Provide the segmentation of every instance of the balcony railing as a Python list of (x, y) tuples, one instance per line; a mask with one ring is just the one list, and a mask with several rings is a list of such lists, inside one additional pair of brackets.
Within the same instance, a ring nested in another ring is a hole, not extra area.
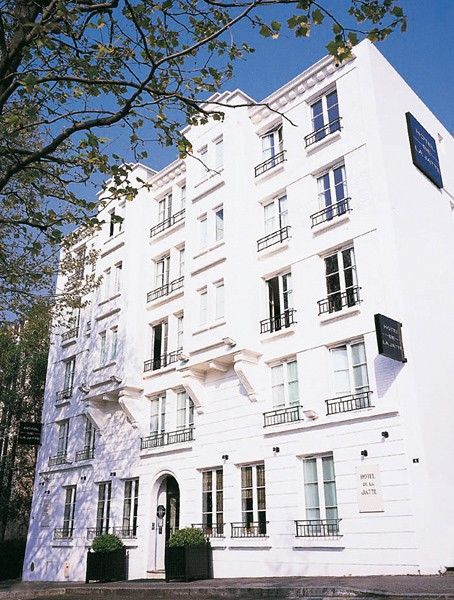
[(150, 237), (153, 237), (158, 234), (169, 228), (180, 221), (184, 220), (185, 216), (185, 209), (183, 209), (159, 223), (155, 226), (151, 228), (150, 233)]
[(303, 420), (303, 407), (299, 405), (295, 406), (292, 406), (263, 413), (264, 421), (264, 427), (275, 425), (295, 422)]
[(182, 276), (168, 283), (167, 283), (162, 286), (151, 291), (147, 295), (147, 303), (168, 295), (177, 290), (183, 287), (184, 277)]
[(144, 362), (144, 372), (147, 372), (161, 369), (178, 361), (184, 349), (180, 348), (179, 349), (155, 358), (153, 358)]
[(133, 526), (131, 527), (113, 527), (113, 534), (123, 539), (133, 539), (137, 538), (137, 526)]
[(262, 522), (253, 522), (248, 524), (240, 523), (231, 523), (231, 538), (265, 537), (267, 533), (267, 525), (268, 521), (264, 521)]
[(329, 313), (337, 312), (346, 307), (351, 307), (360, 303), (360, 291), (361, 289), (358, 285), (353, 287), (349, 288), (344, 292), (335, 292), (325, 299), (318, 301), (319, 315)]
[(350, 203), (351, 198), (347, 197), (331, 205), (326, 207), (319, 211), (311, 215), (311, 226), (312, 228), (320, 224), (331, 220), (336, 217), (342, 216), (348, 212), (351, 212)]
[(327, 415), (329, 415), (353, 411), (372, 407), (371, 400), (371, 393), (370, 389), (350, 395), (347, 395), (326, 400), (327, 410)]
[(286, 151), (282, 150), (270, 158), (257, 165), (254, 170), (255, 172), (255, 177), (260, 175), (274, 167), (279, 164), (285, 161), (285, 155)]
[(323, 520), (295, 520), (296, 530), (296, 537), (334, 537), (339, 536), (339, 524), (341, 519), (327, 519)]
[(322, 140), (328, 135), (335, 132), (341, 130), (341, 116), (329, 122), (327, 125), (305, 136), (305, 147), (307, 148), (318, 141)]
[(76, 452), (75, 457), (75, 461), (82, 461), (94, 459), (94, 448), (88, 447), (87, 447), (82, 450)]
[(56, 466), (60, 465), (71, 464), (70, 461), (68, 461), (66, 452), (57, 453), (57, 454), (48, 458), (48, 466)]
[(53, 532), (53, 539), (55, 540), (72, 539), (73, 537), (73, 527), (64, 527), (60, 528), (55, 528)]
[(79, 327), (77, 326), (72, 328), (65, 331), (61, 336), (61, 341), (64, 342), (77, 337), (79, 332)]
[(188, 428), (179, 430), (172, 432), (152, 435), (141, 439), (141, 450), (164, 446), (179, 443), (191, 441), (193, 440), (193, 426)]
[(87, 538), (88, 540), (92, 540), (96, 537), (110, 532), (110, 526), (106, 525), (108, 526), (97, 527), (87, 528)]
[(64, 388), (63, 390), (56, 392), (56, 400), (59, 401), (70, 399), (72, 395), (73, 390), (72, 386), (70, 387)]
[(289, 231), (291, 228), (291, 226), (285, 226), (278, 230), (261, 238), (257, 242), (257, 251), (259, 252), (267, 248), (282, 242), (289, 238)]
[(205, 536), (208, 537), (215, 538), (224, 537), (224, 531), (225, 523), (218, 523), (210, 525), (204, 524), (192, 524), (191, 526), (194, 528), (201, 529)]
[(296, 309), (288, 309), (281, 314), (270, 318), (261, 320), (260, 323), (260, 333), (264, 333), (278, 331), (284, 328), (287, 328), (296, 323), (295, 317)]

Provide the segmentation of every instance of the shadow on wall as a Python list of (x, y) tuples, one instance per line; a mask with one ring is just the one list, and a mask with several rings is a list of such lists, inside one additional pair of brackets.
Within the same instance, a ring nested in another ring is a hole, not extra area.
[(383, 397), (391, 388), (405, 364), (395, 360), (385, 357), (381, 355), (377, 355), (374, 360), (375, 377), (377, 389), (377, 398), (379, 399)]

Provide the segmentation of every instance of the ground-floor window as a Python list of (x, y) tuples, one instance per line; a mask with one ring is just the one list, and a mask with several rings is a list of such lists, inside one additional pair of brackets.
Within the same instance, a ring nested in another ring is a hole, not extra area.
[(109, 532), (110, 520), (111, 491), (111, 482), (107, 482), (98, 484), (98, 497), (97, 510), (96, 531), (96, 535), (100, 535)]
[(224, 531), (223, 512), (223, 469), (220, 467), (215, 469), (203, 471), (202, 490), (202, 523), (204, 531), (209, 535), (223, 535)]
[[(337, 498), (334, 465), (333, 454), (308, 458), (303, 460), (306, 519), (311, 522), (310, 526), (315, 528), (326, 526), (330, 529), (337, 528), (338, 516)], [(315, 529), (313, 533), (318, 533)]]
[(126, 537), (136, 537), (137, 533), (138, 498), (139, 488), (139, 478), (127, 480), (125, 481), (124, 494), (123, 517), (122, 527), (123, 531), (122, 534)]
[(265, 486), (265, 468), (264, 464), (243, 466), (241, 469), (241, 487), (242, 509), (242, 522), (244, 527), (248, 530), (256, 530), (258, 534), (262, 535), (266, 533), (266, 509)]

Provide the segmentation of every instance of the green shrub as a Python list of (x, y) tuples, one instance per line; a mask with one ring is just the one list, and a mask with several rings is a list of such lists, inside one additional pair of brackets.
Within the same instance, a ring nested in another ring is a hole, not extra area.
[(196, 545), (205, 543), (205, 538), (204, 534), (201, 529), (193, 528), (188, 527), (175, 531), (171, 536), (168, 543), (169, 547), (176, 547)]
[(93, 541), (92, 545), (92, 549), (94, 552), (103, 553), (113, 552), (120, 549), (124, 546), (122, 540), (115, 535), (111, 534), (103, 534), (96, 537)]

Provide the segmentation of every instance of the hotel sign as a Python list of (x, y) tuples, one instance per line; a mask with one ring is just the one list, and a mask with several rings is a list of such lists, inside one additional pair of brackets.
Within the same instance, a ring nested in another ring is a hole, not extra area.
[(17, 439), (19, 445), (28, 445), (37, 446), (41, 444), (41, 433), (42, 427), (41, 423), (21, 421), (19, 424), (18, 441)]
[(403, 362), (407, 362), (404, 351), (401, 330), (402, 324), (381, 314), (375, 314), (375, 325), (378, 349), (380, 354), (397, 361)]
[(371, 512), (384, 512), (384, 503), (382, 490), (380, 469), (379, 465), (371, 465), (367, 464), (357, 467), (356, 471), (357, 477), (357, 483), (358, 505), (360, 513)]
[(411, 113), (407, 112), (406, 116), (408, 132), (413, 162), (413, 164), (425, 174), (438, 188), (442, 188), (443, 184), (435, 139), (420, 124)]

